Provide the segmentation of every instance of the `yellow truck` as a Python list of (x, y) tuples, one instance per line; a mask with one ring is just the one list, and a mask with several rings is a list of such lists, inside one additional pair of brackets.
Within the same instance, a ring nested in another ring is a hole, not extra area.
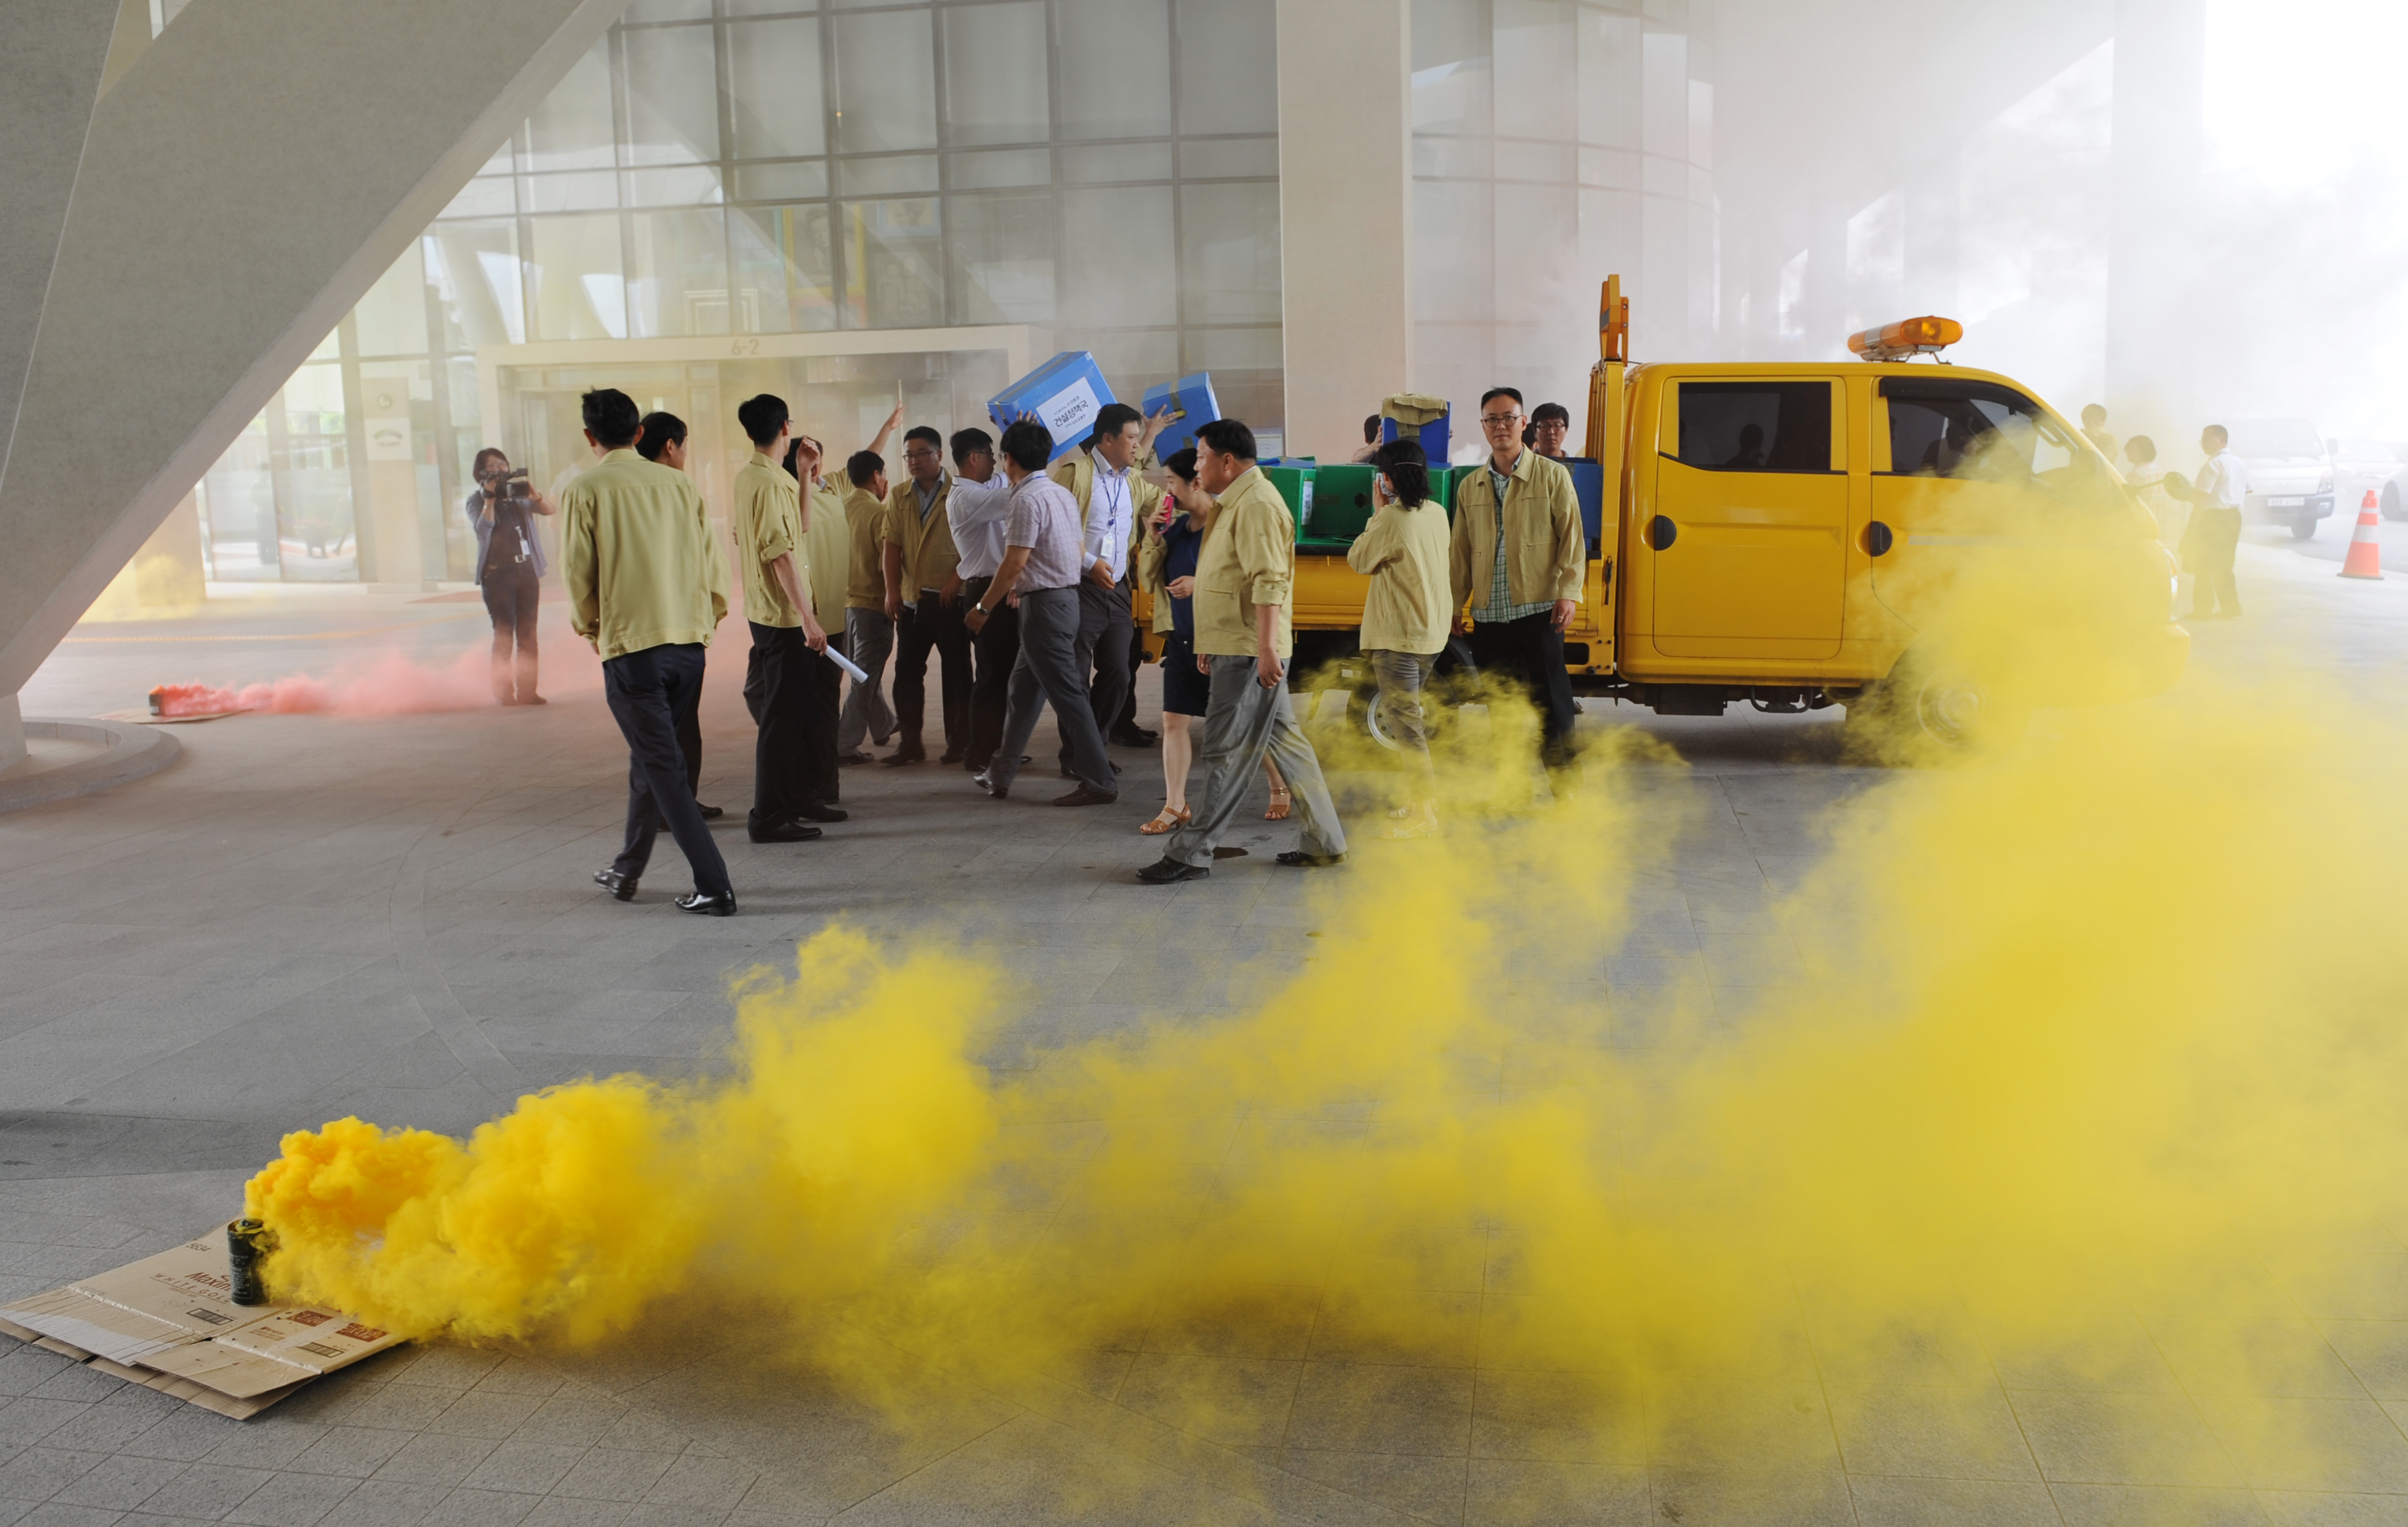
[[(2013, 379), (1941, 361), (1962, 329), (1943, 318), (1911, 320), (1854, 337), (1855, 361), (1631, 365), (1627, 359), (1627, 303), (1608, 281), (1586, 418), (1588, 564), (1584, 598), (1566, 635), (1566, 662), (1574, 693), (1635, 703), (1670, 715), (1720, 715), (1735, 702), (1779, 713), (1847, 706), (1949, 750), (2013, 738), (2031, 705), (2093, 704), (2157, 693), (2175, 681), (2187, 658), (2188, 634), (2173, 621), (2173, 567), (2148, 511), (2081, 432)], [(1369, 667), (1354, 644), (1368, 583), (1343, 558), (1369, 509), (1343, 468), (1289, 468), (1273, 474), (1299, 513), (1295, 603), (1297, 689), (1352, 691), (1354, 714), (1379, 735)], [(1320, 478), (1318, 503), (1297, 490)]]

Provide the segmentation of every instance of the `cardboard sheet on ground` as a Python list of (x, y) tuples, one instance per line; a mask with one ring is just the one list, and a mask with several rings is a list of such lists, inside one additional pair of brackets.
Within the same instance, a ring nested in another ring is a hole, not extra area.
[(397, 1337), (337, 1311), (309, 1306), (235, 1304), (223, 1232), (214, 1232), (134, 1263), (0, 1306), (0, 1331), (232, 1417), (253, 1415), (311, 1380), (395, 1344)]

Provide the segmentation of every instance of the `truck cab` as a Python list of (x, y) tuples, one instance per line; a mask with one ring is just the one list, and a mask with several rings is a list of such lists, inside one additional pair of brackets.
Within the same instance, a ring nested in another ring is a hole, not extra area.
[[(2001, 375), (1936, 362), (1937, 344), (1879, 344), (1884, 333), (1928, 339), (1956, 326), (1935, 319), (1870, 332), (1858, 361), (1628, 365), (1616, 353), (1627, 310), (1609, 281), (1604, 357), (1594, 370), (1584, 456), (1575, 462), (1589, 540), (1584, 597), (1566, 634), (1566, 665), (1575, 692), (1648, 706), (1666, 715), (1720, 715), (1737, 702), (1777, 713), (1842, 706), (1879, 711), (1921, 740), (1958, 749), (2016, 734), (2030, 705), (2092, 703), (2157, 693), (2180, 676), (2189, 638), (2172, 619), (2172, 567), (2151, 516), (2093, 445), (2030, 390)], [(1294, 684), (1365, 690), (1371, 681), (1352, 642), (1369, 582), (1344, 565), (1343, 547), (1363, 521), (1325, 484), (1298, 534)]]

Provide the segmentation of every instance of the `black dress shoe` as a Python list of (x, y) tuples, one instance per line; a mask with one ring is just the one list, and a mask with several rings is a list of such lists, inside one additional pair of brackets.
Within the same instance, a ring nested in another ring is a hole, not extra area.
[(1142, 883), (1152, 885), (1164, 885), (1208, 878), (1211, 872), (1210, 866), (1193, 866), (1167, 857), (1136, 872), (1136, 878)]
[(1095, 790), (1082, 783), (1079, 787), (1054, 800), (1052, 804), (1062, 807), (1076, 807), (1114, 803), (1117, 800), (1117, 792), (1108, 793)]
[(1154, 745), (1159, 741), (1158, 733), (1139, 728), (1128, 728), (1112, 733), (1109, 739), (1112, 744), (1134, 747), (1142, 747)]
[(846, 821), (850, 814), (838, 807), (823, 803), (810, 803), (798, 810), (798, 817), (809, 821), (825, 823), (835, 823)]
[(1281, 852), (1274, 858), (1280, 866), (1319, 868), (1335, 866), (1345, 862), (1346, 856), (1343, 852), (1334, 855), (1319, 855), (1301, 850)]
[(886, 767), (898, 767), (926, 762), (926, 755), (922, 748), (904, 748), (880, 761)]
[(595, 873), (593, 878), (595, 883), (609, 891), (614, 899), (624, 902), (634, 900), (638, 887), (638, 877), (622, 873), (614, 869), (607, 869)]
[(964, 760), (966, 756), (961, 750), (947, 750), (938, 760), (940, 764), (947, 765), (961, 764)]
[(716, 805), (698, 804), (697, 808), (700, 815), (706, 819), (717, 819), (724, 815), (724, 808)]
[(707, 895), (699, 890), (676, 899), (675, 904), (680, 910), (695, 914), (723, 917), (731, 915), (737, 911), (736, 900), (732, 894)]
[(798, 822), (786, 822), (766, 827), (752, 827), (748, 830), (752, 842), (759, 843), (808, 842), (823, 837), (822, 828)]

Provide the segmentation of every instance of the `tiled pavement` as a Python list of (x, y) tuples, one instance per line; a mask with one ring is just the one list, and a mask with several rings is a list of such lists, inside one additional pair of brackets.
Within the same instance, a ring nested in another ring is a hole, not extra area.
[[(1479, 1366), (1398, 1368), (1369, 1360), (1321, 1319), (1243, 1352), (1158, 1337), (1099, 1358), (1086, 1383), (999, 1394), (964, 1384), (899, 1433), (817, 1382), (702, 1330), (662, 1325), (600, 1357), (406, 1348), (322, 1383), (248, 1424), (223, 1420), (35, 1349), (0, 1345), (0, 1522), (481, 1523), (1193, 1522), (2408, 1523), (2408, 1293), (2334, 1304), (2272, 1276), (2258, 1308), (2134, 1314), (2129, 1351), (2109, 1372), (2072, 1374), (2001, 1363), (1972, 1321), (1906, 1386), (1851, 1388), (1847, 1375), (1804, 1375), (1733, 1398), (1794, 1444), (1786, 1472), (1755, 1475), (1684, 1443), (1684, 1406), (1725, 1401), (1649, 1390), (1572, 1425), (1549, 1376)], [(1153, 811), (1152, 756), (1130, 752), (1125, 804), (1094, 813), (984, 802), (949, 771), (850, 771), (851, 822), (808, 848), (756, 848), (723, 831), (748, 916), (702, 924), (668, 910), (675, 854), (634, 909), (609, 903), (584, 883), (615, 841), (623, 765), (608, 718), (564, 658), (552, 708), (370, 720), (250, 716), (184, 730), (187, 761), (151, 782), (0, 820), (0, 1297), (12, 1297), (160, 1248), (226, 1215), (282, 1130), (345, 1114), (462, 1132), (527, 1088), (600, 1070), (681, 1073), (723, 1065), (730, 969), (778, 957), (838, 913), (881, 933), (963, 929), (1046, 999), (989, 1057), (1005, 1069), (1155, 1014), (1211, 1015), (1300, 962), (1298, 878), (1247, 860), (1167, 896), (1123, 883), (1150, 854), (1132, 828)], [(1593, 995), (1640, 1015), (1676, 994), (1727, 1014), (1807, 968), (1770, 913), (1820, 853), (1815, 814), (1869, 782), (1837, 762), (1836, 727), (1821, 717), (1670, 721), (1597, 706), (1584, 727), (1642, 725), (1685, 758), (1650, 785), (1684, 824), (1676, 854), (1634, 887), (1628, 939), (1595, 961)], [(29, 714), (122, 709), (157, 679), (273, 677), (307, 642), (179, 644), (182, 637), (367, 626), (352, 611), (282, 611), (93, 632), (145, 640), (67, 646), (27, 693)], [(749, 760), (732, 681), (712, 688), (705, 794), (740, 813)], [(2268, 1406), (2332, 1441), (2312, 1462), (2251, 1449)], [(1186, 1433), (1162, 1419), (1161, 1397), (1200, 1381), (1244, 1399)], [(2314, 620), (2316, 586), (2284, 573), (2260, 555), (2266, 619)], [(2350, 657), (2401, 650), (2393, 599), (2351, 628)], [(1450, 1291), (1475, 1326), (1488, 1275), (1476, 1266)], [(428, 651), (458, 642), (474, 626), (449, 622), (422, 633)], [(1257, 856), (1287, 839), (1250, 827)]]

